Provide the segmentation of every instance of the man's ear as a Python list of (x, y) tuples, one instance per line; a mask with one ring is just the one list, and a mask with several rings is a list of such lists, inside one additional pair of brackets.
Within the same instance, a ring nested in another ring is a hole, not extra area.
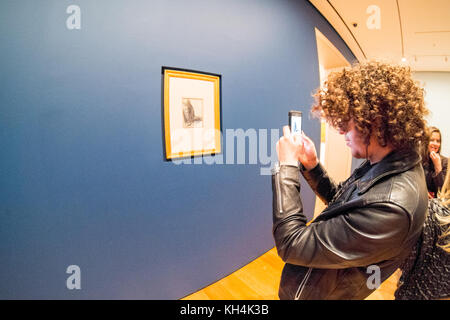
[(375, 139), (371, 142), (374, 142), (382, 147), (386, 147), (387, 145), (387, 141), (384, 135), (387, 129), (385, 121), (384, 123), (381, 116), (375, 119), (374, 123), (370, 129), (371, 135), (373, 135)]

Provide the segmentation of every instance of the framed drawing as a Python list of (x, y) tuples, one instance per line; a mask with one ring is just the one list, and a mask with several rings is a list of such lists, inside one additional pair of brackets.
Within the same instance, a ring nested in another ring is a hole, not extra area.
[(177, 158), (188, 157), (221, 153), (221, 75), (167, 67), (162, 67), (163, 81), (163, 106), (162, 110), (164, 122), (165, 158), (168, 160)]

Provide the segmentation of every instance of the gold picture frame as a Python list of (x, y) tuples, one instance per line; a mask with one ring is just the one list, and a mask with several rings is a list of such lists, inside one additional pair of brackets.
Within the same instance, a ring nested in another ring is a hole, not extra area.
[(180, 158), (217, 154), (222, 152), (221, 137), (221, 75), (177, 68), (162, 67), (163, 81), (163, 107), (165, 160)]

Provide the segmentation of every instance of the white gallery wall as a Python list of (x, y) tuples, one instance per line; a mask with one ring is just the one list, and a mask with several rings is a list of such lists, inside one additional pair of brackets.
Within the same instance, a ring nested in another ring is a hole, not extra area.
[(415, 72), (414, 77), (421, 82), (425, 89), (426, 93), (425, 98), (426, 104), (430, 111), (431, 112), (428, 118), (429, 125), (437, 127), (441, 130), (442, 136), (442, 149), (441, 153), (446, 157), (450, 156), (450, 129), (449, 125), (450, 113), (450, 72)]

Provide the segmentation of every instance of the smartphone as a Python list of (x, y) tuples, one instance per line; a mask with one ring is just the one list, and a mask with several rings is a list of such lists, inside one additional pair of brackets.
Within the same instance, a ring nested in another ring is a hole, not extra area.
[(300, 133), (301, 135), (302, 129), (302, 112), (298, 111), (291, 110), (290, 112), (289, 110), (289, 126), (292, 134), (293, 133)]

